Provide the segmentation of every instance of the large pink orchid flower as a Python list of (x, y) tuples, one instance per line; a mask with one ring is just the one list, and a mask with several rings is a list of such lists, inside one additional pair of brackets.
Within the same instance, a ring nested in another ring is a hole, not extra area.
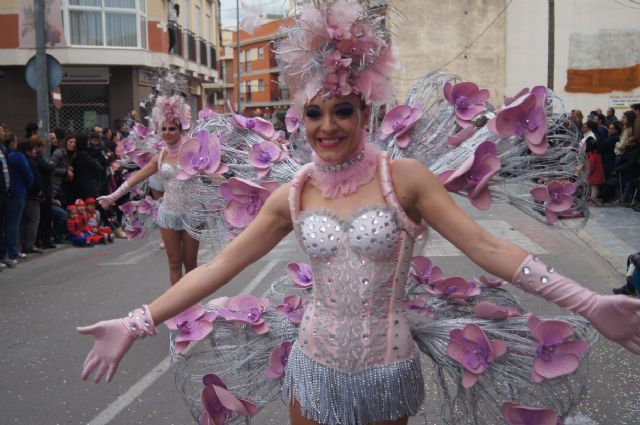
[(144, 215), (148, 215), (151, 214), (156, 206), (156, 202), (151, 196), (147, 195), (147, 196), (139, 201), (137, 207), (137, 212)]
[(510, 425), (563, 425), (558, 415), (555, 411), (549, 409), (528, 407), (511, 401), (507, 401), (502, 404), (501, 409), (501, 413), (505, 421)]
[(500, 320), (513, 317), (518, 317), (523, 315), (519, 311), (509, 307), (497, 305), (491, 302), (483, 301), (475, 305), (473, 312), (473, 316), (481, 319), (490, 320)]
[(271, 170), (272, 164), (280, 161), (285, 157), (287, 153), (280, 144), (271, 141), (263, 141), (265, 142), (253, 144), (248, 156), (248, 162), (256, 168), (258, 177), (262, 179), (266, 177)]
[(272, 140), (276, 136), (276, 132), (272, 123), (263, 118), (257, 117), (251, 118), (245, 117), (242, 115), (233, 113), (234, 119), (239, 126), (246, 129), (250, 130), (267, 140)]
[(218, 315), (213, 312), (208, 312), (199, 304), (195, 304), (177, 315), (165, 321), (166, 326), (173, 331), (177, 331), (178, 335), (175, 338), (175, 345), (176, 353), (181, 354), (188, 346), (191, 341), (196, 341), (201, 340), (207, 336), (213, 329), (213, 322)]
[(300, 119), (294, 106), (293, 105), (289, 107), (285, 116), (285, 125), (288, 132), (291, 133), (295, 132), (299, 128), (300, 124)]
[(277, 347), (273, 351), (270, 356), (269, 366), (266, 372), (265, 377), (267, 379), (273, 380), (281, 378), (284, 374), (290, 352), (293, 345), (292, 341), (284, 341)]
[(214, 114), (213, 110), (207, 107), (206, 107), (199, 111), (198, 112), (197, 116), (199, 121), (204, 121), (208, 120), (212, 118)]
[(139, 220), (135, 219), (129, 221), (129, 223), (124, 227), (126, 237), (131, 240), (143, 237), (146, 233)]
[(220, 195), (224, 198), (227, 203), (224, 212), (225, 220), (232, 226), (239, 228), (245, 228), (254, 220), (267, 198), (277, 187), (277, 183), (273, 182), (263, 182), (259, 184), (240, 178), (233, 177), (220, 184), (219, 189)]
[(457, 304), (466, 304), (466, 301), (470, 298), (479, 295), (482, 291), (472, 282), (467, 282), (463, 277), (450, 277), (433, 284), (431, 292), (435, 295), (445, 297)]
[(224, 425), (225, 421), (234, 414), (241, 416), (253, 416), (257, 413), (258, 409), (256, 405), (250, 401), (237, 397), (229, 391), (223, 381), (216, 374), (208, 374), (203, 377), (204, 387), (201, 394), (201, 401), (203, 408), (203, 417), (201, 423), (203, 425)]
[(213, 175), (220, 175), (230, 170), (228, 166), (222, 162), (221, 157), (222, 157), (219, 137), (215, 134), (210, 134), (205, 130), (201, 130), (195, 133), (194, 137), (188, 139), (182, 144), (178, 153), (181, 170), (176, 177), (180, 180), (186, 180), (202, 172), (203, 173)]
[(454, 147), (458, 146), (462, 143), (470, 138), (479, 129), (472, 125), (465, 128), (463, 128), (457, 133), (448, 137), (447, 140), (448, 144)]
[(446, 170), (437, 176), (447, 190), (451, 192), (456, 192), (464, 188), (467, 191), (469, 199), (472, 205), (481, 210), (486, 210), (491, 206), (492, 202), (491, 193), (489, 189), (489, 182), (493, 176), (497, 174), (501, 167), (499, 158), (497, 156), (496, 146), (494, 142), (487, 140), (479, 145), (472, 156), (465, 160), (457, 170)]
[(465, 128), (472, 126), (472, 119), (481, 113), (487, 110), (485, 103), (487, 102), (490, 96), (489, 90), (485, 89), (479, 89), (478, 85), (472, 82), (461, 82), (456, 84), (446, 83), (443, 90), (444, 98), (455, 106), (455, 111), (456, 121), (460, 127)]
[(420, 108), (413, 108), (407, 105), (398, 105), (387, 112), (380, 126), (380, 139), (385, 139), (394, 134), (396, 138), (396, 144), (402, 149), (406, 148), (411, 141), (411, 131), (423, 114)]
[(134, 152), (132, 155), (132, 159), (135, 164), (140, 168), (142, 168), (150, 162), (153, 157), (153, 153), (149, 152)]
[(263, 313), (269, 308), (269, 300), (262, 298), (258, 298), (252, 295), (240, 295), (228, 298), (222, 307), (218, 311), (218, 315), (228, 321), (241, 323), (249, 325), (257, 334), (261, 335), (267, 333), (269, 328), (262, 317)]
[(144, 138), (150, 134), (151, 130), (142, 124), (136, 123), (133, 127), (132, 132), (135, 136), (140, 138)]
[(576, 371), (580, 363), (580, 357), (588, 351), (588, 343), (584, 341), (570, 340), (574, 333), (573, 328), (565, 322), (558, 320), (541, 320), (535, 316), (531, 316), (528, 322), (529, 329), (531, 333), (538, 342), (537, 353), (534, 359), (532, 371), (532, 378), (534, 382), (539, 383), (547, 379), (551, 379), (570, 374)]
[(311, 266), (305, 263), (289, 263), (287, 266), (287, 272), (292, 282), (294, 287), (305, 289), (311, 288), (313, 285), (313, 276)]
[(535, 154), (544, 154), (548, 148), (546, 139), (547, 123), (545, 108), (547, 93), (546, 87), (542, 86), (536, 86), (529, 92), (524, 90), (522, 95), (499, 110), (496, 116), (488, 122), (487, 126), (491, 132), (500, 137), (524, 136), (529, 149)]
[(573, 195), (576, 190), (575, 184), (568, 182), (562, 182), (554, 180), (543, 186), (539, 186), (530, 190), (530, 193), (535, 200), (539, 202), (544, 202), (546, 220), (551, 224), (557, 223), (558, 217), (571, 210), (573, 202)]
[(292, 323), (296, 324), (300, 324), (302, 320), (304, 313), (305, 306), (307, 302), (306, 298), (295, 295), (290, 295), (285, 297), (282, 304), (281, 304), (276, 307), (276, 311), (281, 314), (286, 315)]
[(487, 287), (492, 287), (494, 288), (503, 286), (507, 283), (505, 281), (499, 278), (489, 277), (483, 275), (479, 275), (481, 276), (475, 278), (475, 281)]
[(125, 203), (117, 207), (126, 215), (130, 215), (136, 212), (138, 205), (139, 201), (129, 201)]
[(450, 340), (448, 344), (447, 351), (448, 355), (462, 365), (465, 368), (462, 379), (462, 384), (464, 388), (470, 388), (476, 383), (480, 375), (488, 370), (494, 361), (505, 354), (507, 349), (506, 343), (501, 340), (490, 341), (483, 330), (477, 324), (468, 324), (462, 329), (455, 329), (450, 331)]
[(409, 276), (412, 282), (417, 285), (427, 285), (431, 286), (440, 281), (444, 280), (446, 278), (438, 266), (433, 266), (432, 262), (428, 257), (422, 256), (414, 256), (411, 261), (411, 270)]

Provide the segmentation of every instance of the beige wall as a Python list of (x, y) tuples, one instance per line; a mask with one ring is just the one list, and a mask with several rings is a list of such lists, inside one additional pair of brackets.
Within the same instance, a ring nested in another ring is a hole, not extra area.
[[(499, 14), (505, 4), (505, 0), (457, 0), (453, 1), (433, 0), (421, 0), (419, 1), (395, 1), (389, 12), (389, 24), (392, 34), (392, 41), (398, 47), (401, 67), (392, 77), (399, 101), (402, 101), (411, 85), (417, 79), (431, 71), (441, 68), (443, 72), (455, 74), (468, 81), (473, 81), (483, 88), (491, 89), (491, 103), (500, 103), (504, 94), (505, 82), (505, 40), (506, 18), (503, 14), (470, 48), (464, 51), (465, 47)], [(447, 65), (456, 55), (463, 51), (460, 56)]]

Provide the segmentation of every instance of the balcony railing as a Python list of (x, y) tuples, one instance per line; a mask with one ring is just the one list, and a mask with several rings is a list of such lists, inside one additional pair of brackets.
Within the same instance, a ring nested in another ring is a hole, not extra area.
[(209, 44), (210, 58), (210, 68), (218, 70), (217, 69), (217, 63), (216, 50), (212, 44)]
[(189, 48), (188, 53), (188, 60), (195, 62), (197, 62), (196, 40), (195, 36), (193, 35), (195, 34), (188, 30), (187, 35), (187, 40)]

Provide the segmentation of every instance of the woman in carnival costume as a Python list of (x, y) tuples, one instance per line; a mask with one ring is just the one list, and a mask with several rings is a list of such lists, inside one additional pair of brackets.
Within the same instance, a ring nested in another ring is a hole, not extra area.
[[(77, 329), (97, 339), (83, 366), (82, 379), (111, 380), (122, 357), (135, 340), (156, 333), (155, 325), (164, 322), (174, 331), (173, 346), (176, 364), (202, 362), (196, 418), (202, 423), (220, 425), (253, 416), (260, 406), (273, 399), (273, 386), (289, 403), (292, 424), (401, 425), (418, 412), (425, 397), (419, 354), (420, 350), (432, 359), (446, 405), (437, 413), (446, 423), (558, 425), (575, 406), (575, 390), (571, 383), (588, 348), (587, 321), (605, 337), (640, 355), (640, 301), (622, 296), (603, 296), (586, 289), (515, 245), (492, 236), (469, 218), (453, 201), (447, 191), (464, 191), (476, 207), (488, 209), (493, 195), (509, 200), (511, 186), (489, 188), (489, 182), (507, 178), (533, 184), (546, 183), (532, 189), (526, 205), (543, 212), (550, 223), (573, 213), (579, 191), (560, 169), (547, 173), (535, 156), (548, 159), (567, 146), (547, 140), (546, 91), (536, 88), (513, 99), (487, 123), (479, 119), (488, 96), (472, 83), (444, 84), (444, 97), (455, 106), (455, 121), (461, 130), (449, 138), (450, 147), (475, 145), (476, 149), (446, 160), (457, 169), (435, 166), (437, 176), (416, 159), (404, 158), (395, 147), (384, 152), (368, 141), (365, 129), (374, 108), (391, 100), (390, 74), (395, 58), (380, 18), (367, 14), (357, 2), (342, 0), (304, 9), (277, 51), (284, 81), (290, 89), (312, 154), (312, 162), (301, 167), (291, 182), (280, 185), (264, 202), (248, 205), (247, 210), (262, 207), (249, 226), (208, 263), (195, 269), (150, 304), (133, 310), (128, 316)], [(312, 279), (314, 288), (307, 303), (298, 296), (278, 297), (283, 303), (272, 309), (268, 300), (247, 296), (214, 299), (204, 306), (197, 304), (273, 248), (292, 230), (312, 263), (289, 265), (293, 282), (303, 288)], [(425, 257), (412, 257), (414, 243), (429, 226), (435, 229), (484, 270), (587, 319), (543, 320), (523, 313), (511, 295), (491, 279), (481, 278), (477, 286), (438, 274)], [(415, 100), (388, 111), (374, 139), (391, 141), (406, 152), (418, 152), (407, 145), (434, 131)], [(204, 359), (183, 351), (190, 341), (206, 338), (211, 346)], [(251, 200), (261, 197), (258, 183), (230, 179), (236, 194), (234, 209), (240, 201), (240, 183), (252, 187)], [(264, 394), (254, 390), (262, 381), (274, 383)], [(484, 302), (475, 302), (483, 284)], [(239, 385), (230, 385), (234, 375), (241, 375)], [(566, 118), (556, 131), (563, 132), (567, 126)], [(519, 167), (507, 168), (518, 157)], [(536, 179), (525, 173), (536, 168)], [(497, 136), (504, 145), (486, 139)], [(507, 172), (499, 174), (501, 160)]]
[[(179, 83), (173, 73), (159, 78), (158, 86), (160, 93), (156, 99), (151, 114), (152, 127), (159, 137), (164, 147), (155, 155), (145, 152), (136, 158), (136, 164), (144, 160), (146, 164), (112, 193), (97, 200), (104, 209), (111, 207), (120, 198), (129, 192), (138, 184), (152, 178), (162, 183), (165, 192), (157, 211), (156, 222), (161, 230), (161, 235), (169, 264), (170, 280), (172, 286), (185, 274), (197, 267), (197, 255), (199, 247), (199, 241), (186, 231), (182, 213), (180, 192), (182, 181), (178, 178), (181, 171), (177, 153), (188, 138), (186, 132), (191, 126), (191, 110), (178, 87)], [(138, 124), (134, 128), (129, 138), (144, 139), (150, 131)], [(144, 209), (144, 213), (150, 214), (152, 200), (144, 199), (138, 210)], [(141, 228), (135, 228), (128, 233), (134, 233)]]

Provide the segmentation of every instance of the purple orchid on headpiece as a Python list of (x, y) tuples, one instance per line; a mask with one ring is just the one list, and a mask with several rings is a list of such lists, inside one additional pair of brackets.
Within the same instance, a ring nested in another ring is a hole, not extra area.
[(501, 409), (501, 413), (505, 421), (510, 425), (564, 425), (556, 412), (550, 409), (527, 407), (511, 401), (507, 401), (502, 404)]
[(276, 311), (281, 314), (286, 315), (292, 323), (297, 324), (301, 323), (307, 301), (306, 297), (300, 297), (296, 295), (290, 295), (285, 297), (282, 304), (281, 304), (276, 307)]
[(139, 220), (133, 218), (125, 227), (125, 234), (127, 238), (131, 240), (136, 238), (143, 237), (146, 233), (143, 228)]
[(286, 128), (289, 133), (293, 133), (299, 128), (300, 124), (300, 119), (294, 106), (293, 105), (288, 108), (285, 118), (285, 122)]
[(186, 180), (202, 172), (203, 173), (213, 175), (220, 175), (230, 170), (228, 166), (222, 162), (221, 157), (222, 157), (219, 137), (215, 134), (210, 134), (205, 130), (201, 130), (195, 133), (194, 137), (188, 139), (181, 145), (179, 153), (179, 159), (181, 170), (176, 177), (180, 180)]
[(461, 82), (456, 84), (446, 83), (443, 90), (444, 96), (455, 108), (456, 121), (460, 127), (465, 128), (473, 125), (471, 120), (479, 114), (484, 112), (488, 109), (485, 104), (488, 100), (490, 96), (489, 90), (485, 89), (479, 89), (478, 85), (472, 82)]
[(467, 191), (469, 199), (472, 205), (481, 210), (486, 210), (491, 206), (492, 200), (491, 193), (488, 186), (490, 179), (499, 172), (501, 167), (497, 152), (495, 143), (488, 140), (478, 145), (473, 155), (463, 162), (457, 170), (447, 170), (438, 175), (438, 178), (443, 184), (446, 189), (451, 192), (456, 192), (464, 188)]
[(540, 320), (537, 316), (532, 316), (528, 322), (529, 330), (539, 344), (537, 348), (537, 354), (533, 362), (532, 375), (532, 379), (535, 383), (539, 383), (547, 379), (551, 379), (570, 374), (576, 371), (580, 363), (580, 356), (586, 353), (588, 349), (588, 342), (577, 340), (570, 340), (574, 332), (573, 328), (567, 323), (559, 320)]
[(512, 308), (504, 306), (497, 305), (493, 303), (487, 301), (482, 301), (475, 305), (473, 312), (473, 316), (481, 319), (490, 320), (500, 320), (513, 317), (518, 317), (523, 315), (520, 312)]
[(269, 300), (262, 298), (258, 298), (252, 295), (241, 295), (228, 298), (222, 307), (218, 311), (219, 316), (228, 321), (242, 323), (250, 325), (255, 332), (260, 335), (268, 332), (269, 328), (262, 317), (262, 314), (269, 308)]
[(277, 187), (277, 183), (273, 182), (263, 182), (259, 184), (240, 178), (233, 177), (220, 184), (219, 189), (220, 195), (224, 198), (227, 203), (224, 212), (225, 220), (232, 226), (239, 228), (245, 228), (254, 220), (261, 208), (268, 197)]
[(223, 381), (216, 374), (208, 374), (203, 377), (204, 388), (201, 394), (201, 401), (203, 408), (203, 417), (201, 421), (201, 425), (224, 425), (226, 420), (231, 417), (234, 413), (240, 416), (253, 416), (257, 413), (258, 409), (256, 405), (250, 401), (237, 397), (229, 391)]
[(407, 147), (411, 141), (410, 134), (412, 129), (421, 117), (423, 113), (420, 108), (416, 108), (406, 105), (398, 105), (387, 112), (380, 126), (380, 134), (379, 138), (383, 140), (394, 134), (399, 148), (403, 149)]
[(268, 175), (270, 171), (273, 163), (281, 161), (287, 154), (286, 150), (284, 150), (282, 146), (272, 141), (263, 141), (265, 142), (253, 144), (248, 156), (248, 162), (257, 169), (257, 176), (262, 179)]
[(499, 278), (498, 278), (489, 277), (482, 275), (474, 279), (478, 282), (483, 285), (487, 287), (494, 287), (494, 288), (503, 286), (507, 283), (505, 281)]
[(507, 347), (505, 342), (501, 340), (490, 341), (483, 330), (477, 324), (468, 324), (462, 329), (454, 329), (449, 332), (450, 339), (447, 349), (448, 355), (462, 365), (465, 368), (462, 379), (462, 384), (464, 388), (470, 388), (476, 383), (480, 375), (489, 369), (492, 363), (498, 358), (502, 356), (506, 353)]
[(272, 123), (263, 118), (258, 117), (250, 118), (243, 116), (244, 115), (234, 113), (233, 117), (237, 124), (241, 127), (252, 131), (267, 140), (272, 140), (276, 136), (276, 132)]
[(472, 282), (467, 282), (463, 277), (451, 277), (434, 283), (430, 292), (437, 296), (445, 297), (457, 304), (466, 304), (466, 301), (470, 298), (479, 295), (482, 291)]
[(430, 318), (435, 318), (435, 313), (432, 308), (428, 304), (428, 300), (426, 296), (419, 296), (412, 300), (406, 300), (402, 303), (408, 310), (413, 311), (417, 313), (422, 316)]
[(287, 266), (287, 272), (292, 282), (294, 287), (296, 287), (304, 289), (308, 289), (312, 287), (314, 282), (313, 277), (312, 270), (310, 265), (305, 263), (289, 263)]
[(285, 368), (288, 362), (289, 354), (293, 345), (292, 341), (284, 341), (277, 347), (273, 350), (270, 356), (269, 366), (266, 372), (265, 377), (266, 379), (273, 380), (281, 378), (284, 374)]
[(208, 120), (212, 118), (214, 114), (213, 110), (207, 107), (206, 107), (199, 111), (198, 112), (198, 120), (200, 121), (204, 121)]
[(544, 202), (545, 213), (548, 223), (553, 224), (557, 222), (559, 216), (571, 210), (573, 203), (573, 195), (576, 190), (575, 184), (568, 182), (565, 183), (555, 180), (543, 186), (539, 186), (530, 190), (530, 193), (535, 200), (539, 202)]
[(432, 262), (428, 257), (422, 256), (414, 256), (411, 261), (411, 270), (409, 276), (412, 282), (417, 285), (433, 285), (437, 282), (444, 280), (446, 278), (438, 266), (432, 266)]
[(144, 215), (148, 215), (151, 214), (156, 205), (156, 202), (151, 196), (147, 195), (147, 196), (139, 201), (137, 207), (137, 212)]
[(188, 347), (190, 342), (201, 340), (207, 336), (213, 329), (213, 322), (218, 315), (214, 312), (208, 312), (199, 304), (195, 304), (177, 315), (165, 321), (166, 326), (173, 331), (177, 331), (178, 335), (175, 338), (175, 347), (176, 353), (181, 354)]
[(547, 89), (543, 86), (536, 86), (530, 92), (524, 91), (522, 95), (508, 104), (498, 111), (496, 116), (488, 122), (487, 126), (491, 132), (500, 137), (523, 136), (526, 140), (529, 149), (535, 154), (544, 154), (547, 150), (547, 141), (546, 137), (547, 127), (547, 119), (545, 109), (547, 94)]

